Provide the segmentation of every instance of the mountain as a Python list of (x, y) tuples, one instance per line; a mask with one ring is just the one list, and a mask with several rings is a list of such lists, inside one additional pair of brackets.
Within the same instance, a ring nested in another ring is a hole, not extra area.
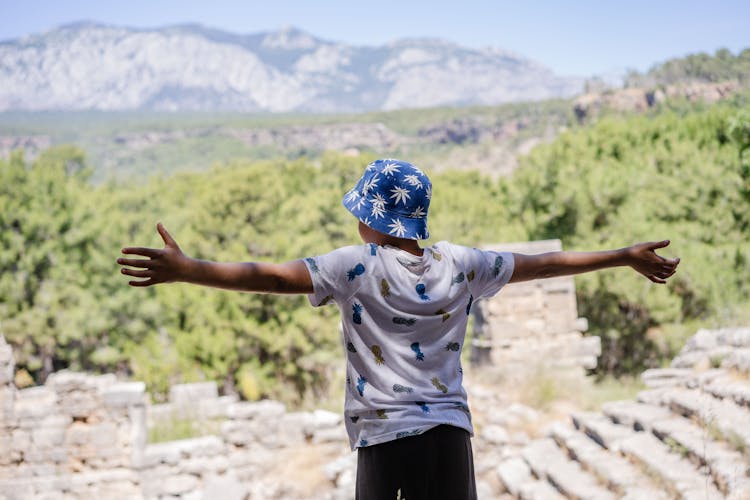
[(63, 26), (48, 32), (0, 42), (0, 110), (225, 110), (263, 112), (353, 112), (453, 105), (484, 105), (572, 96), (581, 91), (584, 79), (563, 77), (530, 60), (499, 49), (470, 49), (439, 39), (403, 39), (381, 46), (356, 46), (325, 40), (290, 26), (277, 31), (243, 35), (192, 24), (153, 29), (137, 29), (83, 22)]

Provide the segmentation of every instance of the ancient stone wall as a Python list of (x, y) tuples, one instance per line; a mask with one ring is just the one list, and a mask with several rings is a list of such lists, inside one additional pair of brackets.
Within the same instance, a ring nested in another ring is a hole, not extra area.
[[(342, 417), (335, 413), (319, 410), (312, 412), (287, 412), (283, 404), (274, 401), (240, 402), (231, 397), (219, 397), (214, 382), (173, 386), (170, 392), (170, 402), (163, 405), (149, 405), (143, 382), (118, 382), (113, 375), (95, 376), (64, 371), (52, 374), (44, 385), (20, 390), (13, 385), (14, 360), (11, 348), (0, 334), (0, 498), (10, 500), (36, 498), (191, 498), (195, 499), (306, 498), (293, 482), (284, 484), (273, 471), (283, 465), (285, 457), (296, 461), (298, 451), (316, 454), (316, 462), (340, 459), (322, 473), (330, 475), (326, 489), (339, 482), (345, 495), (352, 492), (350, 471), (347, 481), (339, 475), (353, 468)], [(214, 435), (152, 444), (147, 442), (148, 428), (158, 425), (168, 426), (178, 418), (191, 420), (197, 425), (209, 421), (215, 424)], [(338, 498), (335, 493), (328, 492), (327, 498)]]
[[(584, 337), (582, 333), (587, 329), (587, 320), (578, 317), (574, 281), (572, 276), (508, 284), (495, 297), (478, 302), (474, 310), (474, 333), (472, 345), (472, 360), (479, 363), (489, 363), (498, 368), (510, 371), (516, 371), (533, 367), (535, 361), (544, 365), (567, 368), (576, 367), (594, 368), (601, 350), (599, 336)], [(482, 247), (488, 250), (533, 254), (562, 250), (560, 240), (543, 240), (534, 242), (514, 243)]]

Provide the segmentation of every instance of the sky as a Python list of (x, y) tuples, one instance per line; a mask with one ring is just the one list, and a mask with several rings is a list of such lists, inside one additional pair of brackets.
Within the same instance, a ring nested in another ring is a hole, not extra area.
[(663, 60), (697, 52), (712, 53), (723, 46), (735, 53), (750, 46), (750, 0), (630, 0), (626, 2), (607, 0), (528, 1), (518, 0), (379, 0), (375, 1), (291, 0), (235, 1), (159, 0), (92, 1), (75, 0), (0, 0), (0, 41), (46, 31), (67, 23), (85, 20), (130, 27), (153, 28), (184, 23), (198, 23), (236, 33), (255, 33), (293, 26), (324, 39), (359, 45), (380, 45), (397, 39), (421, 37), (440, 38), (473, 48), (494, 47), (509, 50), (539, 62), (561, 75), (591, 76), (633, 69), (643, 71)]

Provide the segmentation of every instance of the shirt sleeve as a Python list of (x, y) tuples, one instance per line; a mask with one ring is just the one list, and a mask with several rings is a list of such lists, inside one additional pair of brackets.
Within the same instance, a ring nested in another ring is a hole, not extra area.
[(507, 284), (513, 275), (514, 265), (514, 258), (512, 252), (500, 252), (464, 247), (459, 247), (454, 253), (463, 265), (471, 293), (476, 299), (490, 297), (499, 292), (501, 288)]
[(350, 246), (340, 248), (326, 254), (302, 259), (309, 271), (313, 285), (313, 293), (308, 295), (309, 302), (315, 307), (346, 301), (355, 293), (357, 288), (363, 281), (360, 277), (367, 271), (362, 246)]

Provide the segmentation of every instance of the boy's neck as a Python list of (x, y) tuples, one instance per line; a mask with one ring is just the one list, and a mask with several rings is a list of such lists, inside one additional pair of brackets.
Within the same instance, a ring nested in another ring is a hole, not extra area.
[(417, 256), (422, 256), (424, 252), (416, 240), (399, 238), (376, 231), (372, 229), (360, 222), (359, 231), (362, 240), (366, 243), (373, 243), (382, 246), (392, 246)]

